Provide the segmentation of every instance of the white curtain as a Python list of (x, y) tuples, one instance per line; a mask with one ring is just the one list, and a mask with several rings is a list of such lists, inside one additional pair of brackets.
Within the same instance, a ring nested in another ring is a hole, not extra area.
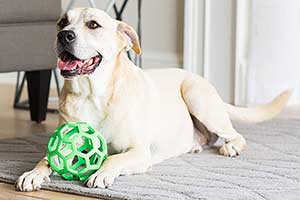
[(283, 90), (289, 88), (295, 88), (293, 96), (290, 103), (298, 103), (300, 99), (300, 25), (300, 0), (253, 0), (250, 10), (251, 10), (250, 31), (248, 58), (247, 97), (247, 103), (252, 104), (263, 103), (270, 100)]

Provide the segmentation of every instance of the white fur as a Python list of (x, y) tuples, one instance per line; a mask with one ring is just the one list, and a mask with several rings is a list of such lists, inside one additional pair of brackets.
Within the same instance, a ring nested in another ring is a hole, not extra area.
[[(241, 153), (246, 144), (245, 139), (232, 126), (230, 119), (231, 112), (238, 119), (240, 109), (228, 105), (223, 102), (212, 85), (199, 76), (180, 69), (143, 70), (136, 67), (128, 58), (125, 51), (130, 45), (138, 54), (140, 50), (136, 35), (128, 25), (112, 19), (102, 11), (95, 9), (76, 9), (69, 12), (70, 25), (64, 28), (74, 30), (79, 39), (76, 43), (74, 55), (82, 59), (93, 56), (99, 51), (103, 56), (103, 61), (93, 74), (88, 76), (78, 76), (65, 82), (60, 99), (60, 124), (69, 121), (85, 121), (93, 125), (97, 130), (102, 132), (110, 147), (116, 154), (110, 155), (101, 168), (86, 181), (87, 187), (97, 187), (104, 188), (110, 186), (117, 177), (122, 174), (126, 175), (145, 172), (151, 166), (168, 158), (189, 152), (198, 152), (202, 150), (200, 142), (194, 131), (194, 125), (190, 115), (200, 122), (211, 132), (226, 140), (226, 144), (220, 148), (220, 153), (226, 156), (235, 156)], [(17, 181), (16, 188), (22, 191), (29, 191), (39, 189), (43, 180), (47, 180), (51, 172), (45, 158), (32, 171), (24, 173)], [(280, 104), (270, 104), (267, 110), (263, 106), (251, 111), (244, 108), (241, 119), (250, 111), (251, 119), (258, 117), (264, 119), (269, 118), (278, 113), (286, 102), (287, 98), (279, 98)], [(91, 18), (101, 24), (103, 28), (95, 31), (86, 29), (84, 22)], [(267, 113), (271, 106), (272, 114)], [(265, 113), (269, 117), (264, 117), (260, 114)], [(128, 43), (128, 38), (133, 41)]]

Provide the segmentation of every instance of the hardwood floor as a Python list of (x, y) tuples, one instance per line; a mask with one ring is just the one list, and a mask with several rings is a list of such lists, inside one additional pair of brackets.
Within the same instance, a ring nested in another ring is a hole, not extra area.
[(87, 200), (96, 199), (77, 195), (63, 193), (50, 191), (46, 190), (42, 190), (33, 192), (21, 192), (15, 191), (14, 186), (10, 184), (2, 183), (0, 183), (0, 200), (41, 200), (39, 199), (48, 200)]
[[(56, 129), (57, 123), (58, 114), (48, 114), (46, 121), (40, 124), (35, 123), (30, 121), (29, 111), (20, 110), (16, 110), (12, 108), (14, 93), (14, 86), (10, 85), (0, 85), (0, 128), (0, 139), (5, 138), (24, 137), (29, 136), (33, 134), (44, 132), (51, 132)], [(71, 200), (83, 199), (81, 200), (96, 199), (82, 196), (44, 190), (39, 191), (35, 192), (19, 192), (15, 191), (14, 186), (10, 184), (0, 182), (0, 200), (8, 200), (6, 199), (15, 200), (45, 199), (53, 200), (58, 199)], [(51, 91), (51, 95), (55, 95), (55, 91)], [(26, 98), (25, 94), (22, 99)], [(54, 104), (50, 106), (56, 106)], [(26, 91), (23, 92), (26, 93)]]

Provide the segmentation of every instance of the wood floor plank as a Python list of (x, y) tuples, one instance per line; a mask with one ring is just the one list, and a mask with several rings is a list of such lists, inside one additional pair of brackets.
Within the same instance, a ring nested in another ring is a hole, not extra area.
[(55, 192), (46, 190), (43, 190), (31, 192), (23, 192), (15, 191), (14, 186), (10, 184), (2, 183), (0, 183), (0, 200), (1, 198), (10, 197), (14, 197), (11, 199), (17, 199), (15, 200), (24, 199), (41, 200), (39, 199), (48, 200), (62, 200), (60, 199), (69, 200), (87, 200), (94, 199), (96, 198), (84, 197), (86, 196), (81, 196), (70, 194), (63, 193), (59, 192)]

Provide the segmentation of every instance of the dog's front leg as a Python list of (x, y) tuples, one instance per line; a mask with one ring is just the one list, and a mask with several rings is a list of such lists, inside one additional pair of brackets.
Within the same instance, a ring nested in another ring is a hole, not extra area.
[[(51, 175), (52, 171), (49, 164), (47, 157), (46, 155), (31, 171), (25, 172), (18, 178), (15, 184), (16, 190), (23, 191), (29, 191), (38, 190), (41, 188), (41, 184), (44, 182), (50, 182), (50, 180), (49, 176)], [(66, 121), (63, 116), (59, 115), (59, 126), (65, 123)]]
[(46, 181), (46, 182), (50, 182), (50, 178), (49, 177), (52, 171), (51, 170), (48, 162), (47, 157), (44, 157), (35, 167), (33, 170), (26, 172), (21, 175), (16, 182), (16, 190), (23, 191), (29, 191), (38, 190), (41, 188), (41, 184)]
[(105, 161), (102, 166), (98, 171), (91, 175), (91, 177), (87, 180), (86, 185), (91, 188), (105, 188), (111, 186), (115, 178), (121, 175), (126, 175), (146, 172), (150, 165), (150, 153), (143, 149), (133, 148), (124, 153), (116, 154), (108, 157)]

